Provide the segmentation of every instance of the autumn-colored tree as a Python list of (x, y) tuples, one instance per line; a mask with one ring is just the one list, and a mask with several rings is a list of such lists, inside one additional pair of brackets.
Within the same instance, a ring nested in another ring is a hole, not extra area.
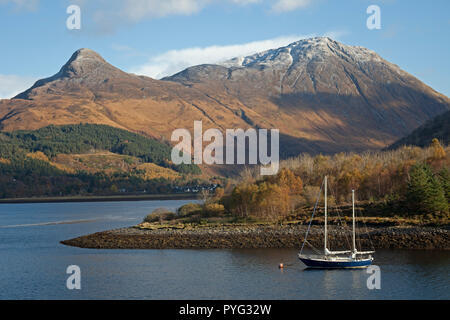
[(216, 200), (220, 200), (224, 195), (225, 191), (223, 188), (219, 187), (214, 190), (214, 194), (213, 198)]
[(243, 184), (236, 187), (231, 194), (230, 205), (231, 212), (240, 217), (253, 217), (261, 219), (274, 221), (285, 217), (290, 211), (290, 196), (286, 189), (276, 184), (267, 181), (263, 181), (256, 184)]
[(434, 138), (432, 141), (431, 145), (432, 153), (432, 160), (441, 160), (445, 158), (446, 157), (446, 153), (444, 149), (440, 143), (438, 139)]
[(278, 174), (276, 180), (277, 185), (280, 187), (285, 189), (291, 195), (299, 195), (302, 193), (303, 189), (303, 183), (300, 177), (296, 176), (292, 171), (286, 168), (283, 168)]
[(266, 180), (271, 183), (277, 185), (283, 189), (290, 195), (301, 195), (303, 190), (303, 183), (301, 178), (293, 173), (290, 169), (286, 168), (282, 168), (278, 174), (274, 176), (267, 177)]
[(289, 194), (281, 187), (275, 184), (271, 184), (266, 182), (264, 182), (259, 185), (258, 192), (258, 206), (259, 216), (267, 220), (273, 221), (283, 219), (289, 212)]
[(231, 209), (233, 213), (240, 217), (249, 217), (255, 208), (255, 201), (258, 190), (258, 186), (255, 184), (243, 184), (234, 188), (231, 195), (230, 203)]
[(117, 186), (114, 184), (112, 186), (111, 184), (110, 191), (113, 193), (117, 193), (119, 191)]

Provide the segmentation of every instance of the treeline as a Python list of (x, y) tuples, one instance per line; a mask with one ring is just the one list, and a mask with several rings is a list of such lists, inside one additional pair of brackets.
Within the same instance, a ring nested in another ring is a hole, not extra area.
[(120, 172), (112, 174), (108, 174), (101, 172), (92, 174), (84, 172), (78, 172), (75, 174), (70, 174), (57, 168), (42, 160), (27, 157), (23, 158), (17, 158), (13, 161), (3, 160), (0, 161), (0, 198), (14, 198), (48, 196), (67, 196), (100, 195), (130, 194), (143, 193), (154, 194), (175, 192), (177, 186), (187, 182), (179, 181), (178, 182), (163, 178), (148, 180), (134, 173)]
[(117, 154), (133, 156), (139, 158), (144, 162), (154, 163), (161, 166), (173, 169), (181, 173), (188, 174), (200, 174), (201, 172), (198, 166), (194, 165), (175, 165), (170, 162), (171, 151), (171, 147), (167, 144), (125, 130), (112, 127), (106, 125), (88, 124), (79, 124), (77, 125), (50, 126), (36, 130), (30, 131), (22, 131), (6, 132), (0, 133), (0, 158), (14, 160), (26, 158), (26, 153), (39, 151), (44, 153), (47, 157), (51, 158), (59, 154), (73, 154), (86, 153), (92, 150), (106, 150)]
[(109, 195), (142, 194), (162, 194), (183, 192), (186, 188), (209, 186), (207, 182), (199, 179), (186, 176), (176, 180), (163, 178), (147, 179), (135, 172), (117, 172), (110, 174), (102, 172), (93, 173), (81, 172), (74, 174), (70, 174), (55, 167), (44, 161), (27, 157), (11, 162), (4, 160), (0, 160), (0, 198), (52, 197), (59, 196), (89, 196), (94, 195), (98, 196)]
[[(173, 193), (174, 189), (173, 182), (163, 179), (145, 180), (136, 176), (124, 174), (117, 174), (109, 175), (101, 173), (92, 174), (80, 173), (75, 175), (62, 173), (58, 174), (57, 173), (41, 175), (36, 173), (33, 169), (21, 175), (0, 175), (0, 198), (17, 198), (40, 197), (73, 196), (108, 195), (129, 194), (150, 194)], [(41, 164), (33, 166), (40, 169)]]
[(348, 204), (351, 200), (351, 190), (356, 189), (357, 200), (385, 206), (384, 211), (393, 216), (398, 215), (414, 216), (427, 219), (438, 219), (443, 222), (449, 220), (450, 183), (450, 150), (443, 147), (435, 138), (428, 148), (410, 147), (403, 147), (394, 151), (367, 152), (363, 154), (343, 153), (332, 156), (311, 156), (306, 154), (281, 162), (281, 170), (276, 176), (258, 177), (259, 168), (250, 168), (244, 171), (236, 186), (232, 187), (222, 196), (216, 198), (213, 202), (223, 205), (224, 212), (239, 217), (250, 217), (266, 220), (282, 220), (304, 206), (313, 206), (317, 198), (324, 176), (328, 176), (329, 186), (329, 202), (331, 206)]

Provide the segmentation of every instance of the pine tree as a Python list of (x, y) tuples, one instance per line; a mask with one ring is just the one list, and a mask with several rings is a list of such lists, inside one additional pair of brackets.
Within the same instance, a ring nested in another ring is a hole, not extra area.
[(428, 197), (429, 189), (429, 185), (426, 173), (422, 165), (417, 165), (412, 167), (410, 171), (410, 178), (408, 183), (406, 197), (408, 204), (408, 206), (411, 210), (419, 212), (426, 212), (425, 202)]
[(430, 169), (429, 171), (429, 179), (431, 187), (430, 192), (431, 193), (427, 203), (428, 209), (430, 212), (441, 217), (447, 215), (448, 211), (448, 202), (443, 188), (439, 179), (432, 174)]
[(447, 168), (443, 168), (439, 173), (438, 177), (441, 183), (446, 198), (449, 203), (450, 199), (450, 172)]
[(411, 168), (409, 181), (407, 189), (407, 195), (406, 197), (410, 208), (414, 213), (439, 215), (448, 213), (448, 202), (445, 196), (445, 194), (439, 179), (435, 178), (430, 167), (427, 165), (416, 165)]

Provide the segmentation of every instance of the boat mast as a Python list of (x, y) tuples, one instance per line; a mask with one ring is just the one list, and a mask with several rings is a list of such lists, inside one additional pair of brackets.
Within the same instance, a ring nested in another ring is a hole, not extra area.
[(353, 249), (353, 253), (356, 253), (356, 247), (355, 230), (355, 192), (356, 191), (352, 190), (352, 206), (353, 224), (353, 231), (352, 235)]
[(324, 186), (325, 188), (325, 194), (324, 192), (325, 200), (325, 216), (324, 233), (325, 233), (324, 238), (324, 253), (326, 256), (327, 252), (327, 176), (325, 176)]

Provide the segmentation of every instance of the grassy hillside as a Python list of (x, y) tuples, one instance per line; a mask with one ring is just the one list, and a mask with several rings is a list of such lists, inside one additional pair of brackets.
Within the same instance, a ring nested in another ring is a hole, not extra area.
[(170, 158), (171, 146), (146, 137), (124, 130), (104, 125), (84, 124), (78, 125), (50, 126), (32, 131), (24, 131), (4, 132), (0, 134), (0, 157), (6, 159), (11, 159), (15, 157), (22, 157), (28, 153), (40, 151), (51, 159), (59, 154), (81, 154), (90, 152), (94, 150), (103, 150), (122, 155), (134, 156), (147, 163), (153, 163), (164, 167), (171, 168), (181, 173), (189, 173), (200, 174), (199, 168), (194, 165), (184, 165), (176, 166), (170, 163)]
[(44, 161), (57, 168), (65, 172), (74, 174), (78, 172), (84, 172), (92, 174), (101, 173), (112, 174), (132, 172), (146, 180), (161, 178), (168, 179), (176, 179), (181, 177), (181, 174), (170, 168), (163, 167), (153, 163), (145, 163), (139, 158), (132, 156), (116, 154), (106, 151), (95, 151), (84, 154), (59, 154), (50, 159), (39, 151), (34, 153), (28, 153), (26, 157)]
[(107, 195), (153, 193), (170, 193), (187, 184), (198, 185), (196, 174), (202, 173), (196, 165), (175, 166), (170, 161), (170, 146), (137, 134), (103, 125), (79, 124), (81, 125), (51, 126), (33, 131), (0, 132), (0, 198), (8, 198), (40, 196)]

